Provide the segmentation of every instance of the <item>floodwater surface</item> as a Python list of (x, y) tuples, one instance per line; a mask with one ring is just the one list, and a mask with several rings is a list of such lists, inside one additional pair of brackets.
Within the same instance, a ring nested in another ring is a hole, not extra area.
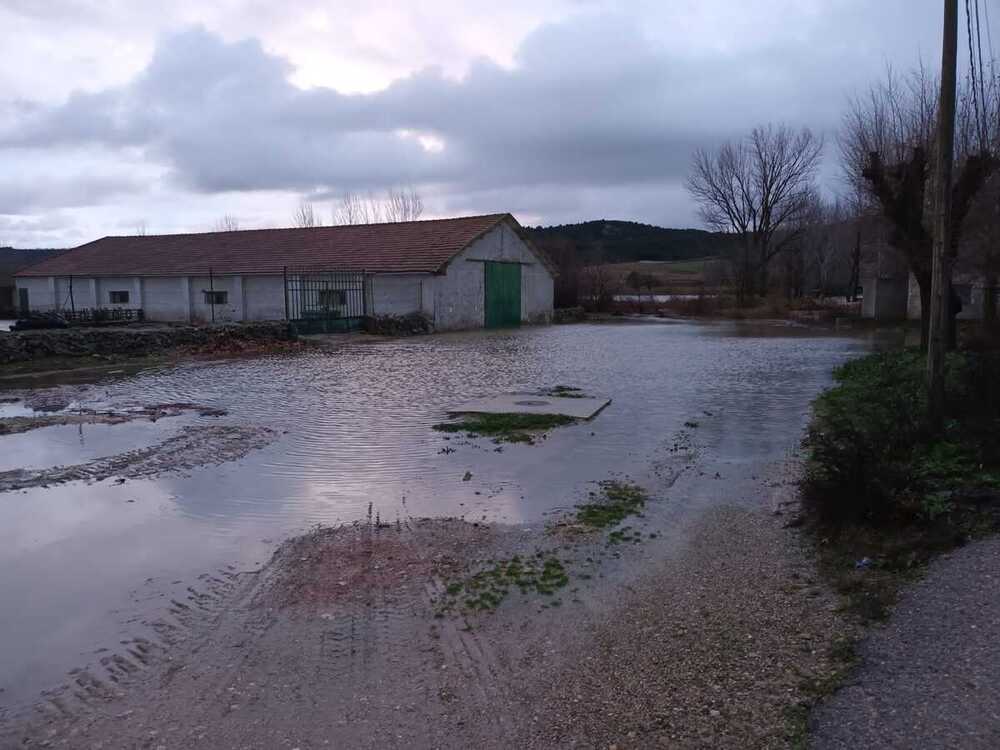
[[(652, 324), (580, 325), (457, 334), (374, 342), (364, 337), (336, 349), (294, 355), (174, 367), (102, 382), (76, 395), (74, 405), (87, 408), (185, 402), (226, 410), (225, 417), (189, 416), (117, 425), (52, 427), (0, 438), (0, 469), (79, 463), (159, 441), (201, 424), (245, 425), (272, 429), (275, 441), (237, 461), (146, 480), (79, 482), (0, 494), (0, 710), (28, 701), (71, 669), (127, 638), (155, 636), (149, 625), (166, 612), (173, 595), (207, 575), (259, 567), (282, 539), (316, 525), (355, 521), (373, 513), (385, 522), (405, 517), (453, 517), (516, 524), (537, 522), (571, 507), (599, 482), (615, 475), (640, 475), (687, 429), (718, 455), (734, 462), (782, 457), (798, 445), (812, 398), (831, 381), (831, 369), (848, 358), (893, 343), (872, 335), (831, 334), (782, 324)], [(507, 391), (557, 386), (575, 386), (613, 402), (592, 421), (555, 430), (535, 445), (505, 445), (432, 431), (452, 403)]]

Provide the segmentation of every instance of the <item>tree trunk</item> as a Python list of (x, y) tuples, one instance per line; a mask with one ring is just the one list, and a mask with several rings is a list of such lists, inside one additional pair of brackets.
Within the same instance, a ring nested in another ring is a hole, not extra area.
[(762, 249), (759, 252), (759, 256), (757, 274), (757, 291), (760, 297), (766, 297), (768, 290), (768, 274), (766, 254), (766, 250)]
[(991, 329), (996, 321), (997, 310), (996, 286), (996, 279), (988, 278), (984, 280), (982, 310), (982, 325), (984, 329)]
[(931, 277), (929, 273), (925, 274), (924, 273), (918, 274), (914, 274), (917, 281), (919, 289), (921, 304), (921, 350), (926, 351), (928, 346), (929, 336), (931, 305)]
[(860, 284), (861, 237), (860, 228), (856, 233), (855, 245), (852, 253), (851, 266), (849, 300), (853, 303), (857, 298), (857, 289)]

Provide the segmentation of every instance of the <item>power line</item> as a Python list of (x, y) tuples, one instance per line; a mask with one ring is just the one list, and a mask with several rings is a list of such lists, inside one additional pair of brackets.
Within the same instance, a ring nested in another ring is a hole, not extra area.
[[(967, 25), (967, 34), (972, 96), (975, 124), (981, 147), (985, 144), (984, 131), (982, 125), (982, 120), (978, 98), (978, 93), (976, 77), (976, 60), (973, 43), (974, 38), (970, 0), (965, 0), (965, 6)], [(982, 106), (985, 108), (985, 101)]]
[(986, 25), (986, 29), (989, 52), (991, 61), (995, 58), (995, 50), (992, 39), (991, 26), (988, 9), (989, 7), (989, 2), (984, 4), (984, 17)]
[(988, 118), (988, 109), (984, 79), (986, 74), (983, 59), (981, 29), (981, 22), (979, 0), (975, 0), (977, 48), (978, 53), (979, 71), (980, 99), (983, 111), (982, 116), (982, 140), (980, 146), (984, 152), (988, 145), (986, 141), (988, 130), (987, 116)]

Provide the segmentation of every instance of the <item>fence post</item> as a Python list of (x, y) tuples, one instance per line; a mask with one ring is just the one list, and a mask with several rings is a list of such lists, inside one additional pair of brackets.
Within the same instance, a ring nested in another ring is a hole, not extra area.
[(211, 266), (209, 268), (210, 296), (211, 318), (213, 324), (215, 321), (215, 302), (214, 287), (213, 270)]
[(363, 306), (363, 317), (368, 317), (369, 291), (370, 280), (367, 271), (362, 270), (361, 279), (361, 286)]
[(286, 322), (290, 321), (288, 280), (287, 266), (283, 266), (283, 279), (284, 301), (285, 318)]

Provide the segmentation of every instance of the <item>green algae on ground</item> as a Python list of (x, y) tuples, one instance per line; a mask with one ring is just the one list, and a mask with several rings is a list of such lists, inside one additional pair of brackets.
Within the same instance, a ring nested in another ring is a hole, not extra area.
[(596, 530), (616, 526), (630, 516), (639, 514), (643, 509), (648, 498), (644, 490), (634, 483), (618, 481), (605, 481), (600, 484), (603, 495), (602, 499), (577, 506), (575, 517), (577, 523)]
[(433, 430), (450, 433), (465, 432), (474, 437), (482, 435), (494, 438), (495, 442), (534, 443), (534, 437), (531, 432), (542, 432), (559, 426), (563, 426), (577, 422), (575, 418), (563, 415), (552, 414), (490, 413), (465, 414), (460, 421), (434, 424)]
[(643, 535), (639, 532), (629, 526), (625, 526), (620, 529), (615, 530), (610, 532), (608, 536), (608, 546), (624, 543), (641, 543), (643, 539)]
[(495, 610), (515, 587), (523, 594), (535, 593), (549, 596), (568, 584), (569, 578), (564, 565), (557, 557), (540, 552), (533, 557), (524, 558), (517, 556), (494, 563), (489, 567), (462, 580), (449, 583), (445, 589), (445, 595), (439, 603), (438, 614), (455, 609), (470, 612)]

